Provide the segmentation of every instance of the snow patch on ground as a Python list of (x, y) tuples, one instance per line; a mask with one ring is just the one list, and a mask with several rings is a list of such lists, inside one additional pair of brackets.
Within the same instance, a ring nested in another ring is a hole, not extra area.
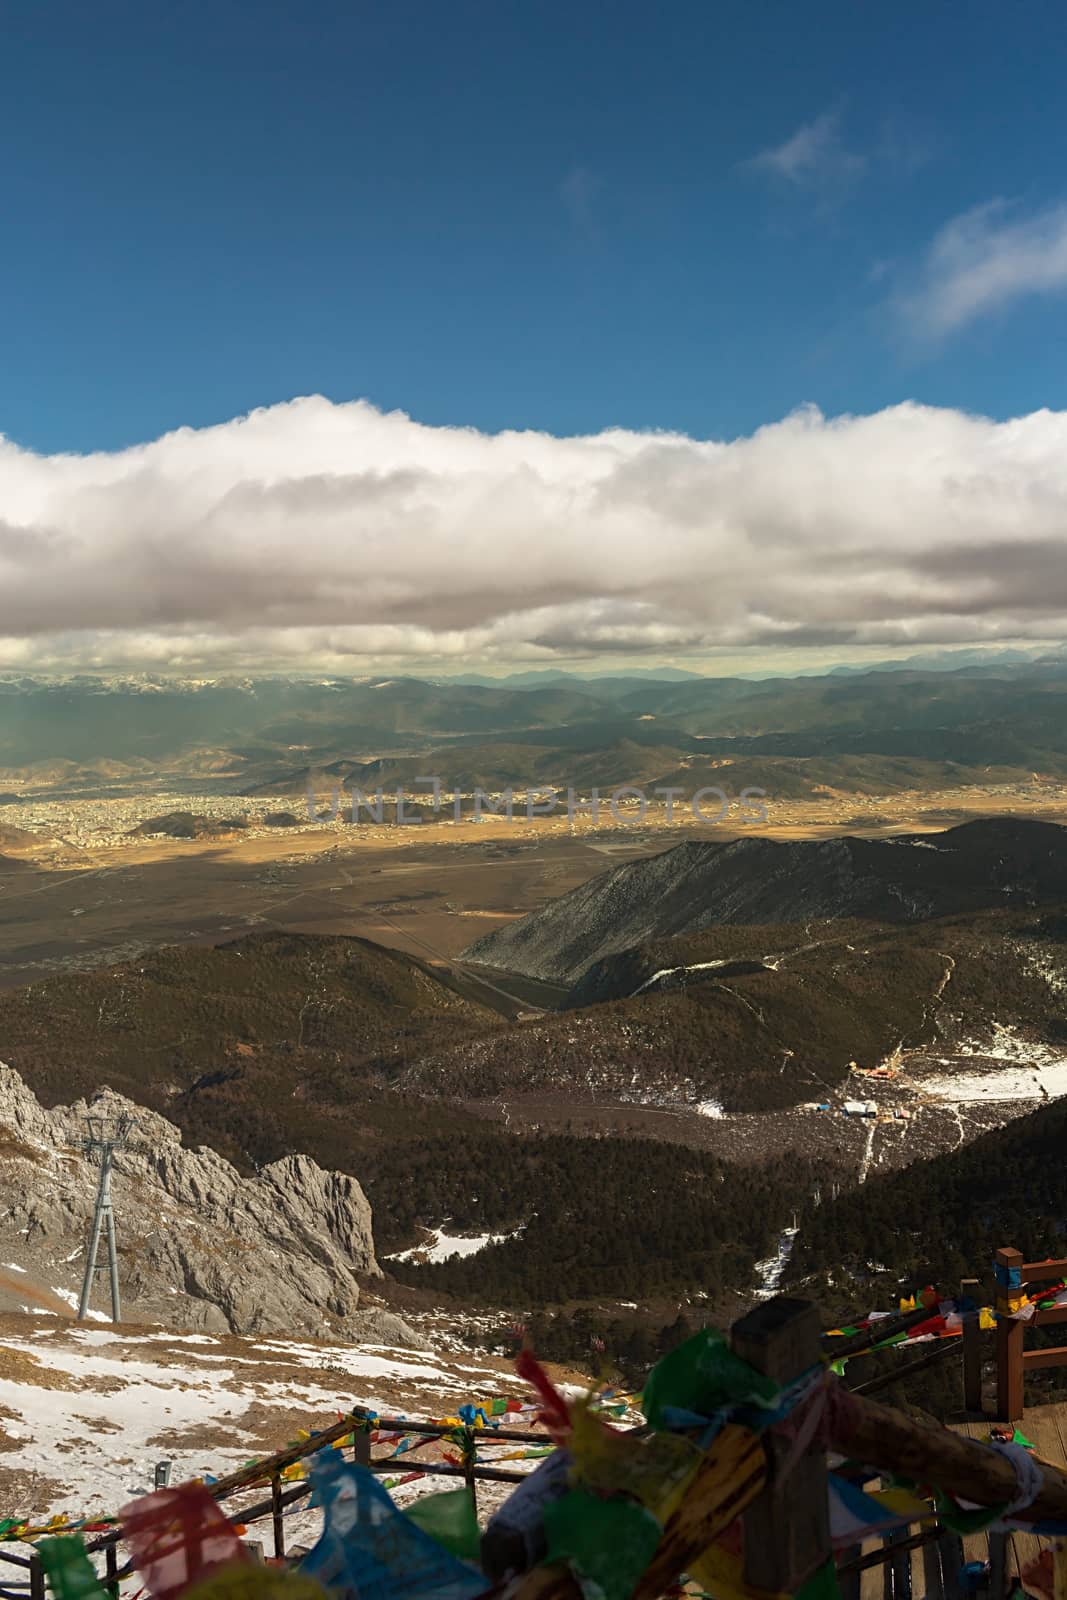
[(1001, 1102), (1054, 1099), (1067, 1094), (1067, 1058), (1052, 1065), (1040, 1068), (1013, 1067), (982, 1072), (953, 1074), (923, 1078), (922, 1087), (925, 1093), (937, 1099), (956, 1103)]
[[(37, 1501), (0, 1506), (3, 1515), (110, 1515), (152, 1486), (156, 1462), (171, 1460), (173, 1483), (208, 1474), (219, 1476), (271, 1448), (282, 1448), (298, 1423), (321, 1429), (354, 1404), (415, 1419), (442, 1415), (463, 1401), (522, 1392), (509, 1366), (436, 1348), (433, 1354), (392, 1348), (242, 1339), (132, 1331), (126, 1333), (59, 1324), (43, 1328), (27, 1316), (19, 1330), (0, 1333), (0, 1412), (11, 1447), (3, 1452), (2, 1466), (22, 1478)], [(321, 1512), (302, 1506), (286, 1516), (286, 1541), (313, 1544), (321, 1525)], [(443, 1487), (440, 1478), (427, 1477), (399, 1492), (401, 1501)], [(270, 1519), (249, 1530), (271, 1550)], [(498, 1485), (481, 1485), (478, 1502), (489, 1504)], [(198, 1347), (223, 1342), (226, 1355)], [(7, 1545), (8, 1553), (26, 1555), (28, 1546)], [(398, 1474), (417, 1462), (398, 1460)], [(264, 1498), (261, 1490), (249, 1492), (251, 1501)]]
[(861, 1158), (857, 1182), (862, 1185), (868, 1177), (874, 1150), (874, 1143), (878, 1125), (876, 1118), (870, 1118), (868, 1122), (868, 1130), (863, 1153)]
[(697, 1104), (695, 1108), (698, 1114), (704, 1117), (720, 1119), (725, 1115), (721, 1102), (714, 1100), (707, 1100)]
[[(71, 1308), (77, 1310), (81, 1297), (72, 1290), (63, 1288), (52, 1288), (50, 1292), (60, 1300), (71, 1306)], [(106, 1322), (111, 1320), (104, 1312), (87, 1308), (86, 1319), (98, 1322)]]
[(979, 1056), (999, 1060), (1013, 1060), (1027, 1065), (1040, 1066), (1059, 1064), (1067, 1059), (1060, 1048), (1024, 1039), (1015, 1027), (994, 1022), (992, 1039), (984, 1041), (975, 1040), (965, 1041), (956, 1046), (956, 1054), (963, 1056)]
[(638, 987), (631, 997), (641, 994), (660, 981), (666, 978), (677, 974), (709, 970), (722, 967), (731, 964), (725, 959), (718, 959), (705, 962), (677, 966), (659, 970)]
[(758, 1285), (756, 1292), (759, 1299), (769, 1299), (778, 1293), (784, 1272), (793, 1250), (798, 1231), (794, 1226), (783, 1230), (779, 1237), (775, 1255), (755, 1264)]
[(427, 1230), (430, 1238), (425, 1242), (385, 1258), (401, 1262), (438, 1263), (459, 1257), (469, 1257), (492, 1245), (502, 1243), (515, 1235), (511, 1233), (470, 1235), (450, 1235), (443, 1227)]
[[(1025, 1040), (1013, 1027), (994, 1023), (993, 1039), (985, 1041), (965, 1041), (956, 1048), (956, 1057), (990, 1061), (988, 1068), (971, 1071), (924, 1075), (919, 1081), (922, 1092), (936, 1099), (959, 1103), (1025, 1101), (1039, 1101), (1067, 1095), (1067, 1056), (1057, 1047)], [(941, 1065), (950, 1065), (946, 1058), (941, 1058)]]

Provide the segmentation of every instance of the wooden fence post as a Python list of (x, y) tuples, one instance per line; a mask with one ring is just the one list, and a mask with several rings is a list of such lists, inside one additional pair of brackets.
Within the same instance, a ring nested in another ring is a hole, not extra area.
[[(357, 1465), (365, 1467), (369, 1466), (371, 1458), (370, 1426), (365, 1422), (361, 1425), (357, 1424), (353, 1430), (353, 1459)], [(367, 1414), (365, 1408), (357, 1406), (352, 1408), (352, 1414), (354, 1418), (366, 1418)]]
[(118, 1577), (118, 1563), (117, 1544), (113, 1541), (107, 1545), (105, 1555), (105, 1562), (107, 1582), (106, 1587), (113, 1600), (119, 1600), (120, 1588)]
[[(860, 1600), (862, 1575), (859, 1571), (855, 1571), (839, 1578), (838, 1585), (841, 1600)], [(853, 1562), (862, 1556), (862, 1544), (855, 1544), (847, 1547), (839, 1553), (839, 1561), (843, 1565)]]
[(45, 1600), (45, 1586), (44, 1571), (39, 1557), (35, 1554), (30, 1557), (29, 1584), (31, 1600)]
[(475, 1474), (476, 1448), (476, 1439), (474, 1427), (468, 1426), (464, 1431), (463, 1455), (464, 1475), (476, 1517), (478, 1512), (477, 1491), (477, 1484)]
[(951, 1600), (955, 1600), (960, 1591), (960, 1576), (962, 1564), (962, 1543), (959, 1535), (946, 1529), (941, 1535), (936, 1546), (939, 1553), (942, 1573), (943, 1593)]
[(963, 1402), (966, 1412), (982, 1412), (980, 1320), (980, 1316), (977, 1303), (980, 1291), (979, 1279), (970, 1278), (961, 1280), (960, 1288), (961, 1298), (972, 1301), (975, 1310), (963, 1312), (962, 1319)]
[[(909, 1547), (889, 1557), (883, 1565), (883, 1600), (911, 1600), (912, 1589), (911, 1574), (911, 1551)], [(910, 1536), (908, 1528), (900, 1528), (885, 1535), (883, 1543), (888, 1547), (907, 1543)]]
[(995, 1532), (989, 1534), (989, 1575), (987, 1592), (990, 1600), (1005, 1600), (1008, 1593), (1007, 1566), (1007, 1534), (1003, 1532)]
[(283, 1510), (281, 1502), (281, 1477), (275, 1474), (271, 1481), (274, 1552), (276, 1560), (284, 1558), (285, 1552), (284, 1523)]
[[(791, 1451), (791, 1441), (764, 1435), (768, 1472), (767, 1486), (743, 1514), (744, 1579), (751, 1585), (777, 1593), (793, 1594), (831, 1555), (828, 1521), (828, 1494), (825, 1455), (821, 1449), (808, 1449), (783, 1482), (780, 1473)], [(731, 1342), (734, 1353), (781, 1386), (791, 1382), (821, 1361), (820, 1316), (814, 1303), (778, 1296), (760, 1306), (733, 1325)]]
[[(353, 1458), (356, 1465), (369, 1469), (371, 1461), (371, 1430), (367, 1411), (364, 1406), (352, 1406), (352, 1416), (356, 1420), (353, 1433)], [(360, 1495), (357, 1502), (357, 1520), (361, 1525), (369, 1522), (371, 1513), (365, 1496)]]
[[(1025, 1323), (1009, 1317), (998, 1317), (996, 1332), (997, 1372), (997, 1418), (1006, 1423), (1021, 1420), (1024, 1411), (1023, 1358)], [(1008, 1270), (1021, 1268), (1024, 1259), (1020, 1251), (1013, 1248), (1001, 1248), (996, 1251), (996, 1265)], [(1012, 1291), (997, 1284), (997, 1301), (1010, 1297)]]
[(937, 1543), (930, 1541), (922, 1547), (922, 1560), (925, 1596), (925, 1600), (945, 1600), (945, 1591), (939, 1547)]

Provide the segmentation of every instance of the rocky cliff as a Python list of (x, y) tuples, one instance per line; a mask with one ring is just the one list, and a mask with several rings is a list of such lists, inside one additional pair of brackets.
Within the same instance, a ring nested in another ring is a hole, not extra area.
[[(91, 1101), (45, 1111), (15, 1070), (0, 1063), (0, 1260), (71, 1301), (79, 1291), (97, 1181), (97, 1165), (80, 1151), (87, 1111), (111, 1118), (126, 1112), (136, 1122), (128, 1148), (116, 1152), (112, 1184), (116, 1218), (124, 1320), (220, 1332), (375, 1337), (381, 1313), (359, 1311), (361, 1277), (380, 1275), (373, 1244), (370, 1206), (359, 1184), (349, 1175), (321, 1170), (307, 1155), (291, 1155), (246, 1178), (211, 1149), (184, 1149), (179, 1130), (162, 1117), (105, 1088)], [(105, 1311), (110, 1305), (106, 1271), (99, 1273), (91, 1304)], [(103, 1242), (98, 1260), (107, 1262)]]

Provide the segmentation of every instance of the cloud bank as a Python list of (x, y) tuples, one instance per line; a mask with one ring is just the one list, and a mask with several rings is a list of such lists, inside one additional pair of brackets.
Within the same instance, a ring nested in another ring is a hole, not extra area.
[(929, 247), (916, 288), (900, 300), (898, 308), (914, 333), (924, 338), (945, 336), (1019, 298), (1067, 290), (1067, 205), (1057, 205), (1028, 216), (1013, 216), (1003, 200), (993, 200), (952, 219), (940, 229)]
[(620, 661), (723, 651), (1067, 638), (1067, 414), (1042, 412), (1004, 423), (908, 403), (870, 416), (829, 419), (810, 408), (731, 443), (616, 430), (579, 438), (426, 426), (362, 402), (335, 404), (316, 396), (276, 406), (215, 427), (180, 430), (147, 445), (111, 454), (40, 456), (0, 439), (0, 669), (69, 665), (194, 669), (326, 667), (358, 673), (385, 662), (476, 664), (612, 656)]
[(798, 188), (822, 191), (839, 188), (859, 177), (867, 166), (867, 159), (846, 146), (841, 135), (839, 113), (828, 111), (803, 124), (788, 138), (780, 144), (762, 151), (743, 164), (750, 170), (787, 183)]

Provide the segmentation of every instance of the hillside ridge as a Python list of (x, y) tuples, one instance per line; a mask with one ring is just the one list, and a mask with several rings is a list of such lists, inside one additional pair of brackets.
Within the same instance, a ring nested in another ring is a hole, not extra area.
[(1067, 830), (1055, 824), (1004, 817), (965, 823), (940, 834), (902, 834), (884, 840), (851, 836), (814, 841), (784, 841), (744, 836), (727, 842), (686, 842), (660, 854), (625, 863), (590, 880), (522, 918), (480, 938), (463, 953), (469, 961), (571, 986), (599, 960), (650, 940), (727, 924), (772, 924), (854, 917), (882, 922), (909, 922), (993, 906), (1030, 905), (1067, 898)]

